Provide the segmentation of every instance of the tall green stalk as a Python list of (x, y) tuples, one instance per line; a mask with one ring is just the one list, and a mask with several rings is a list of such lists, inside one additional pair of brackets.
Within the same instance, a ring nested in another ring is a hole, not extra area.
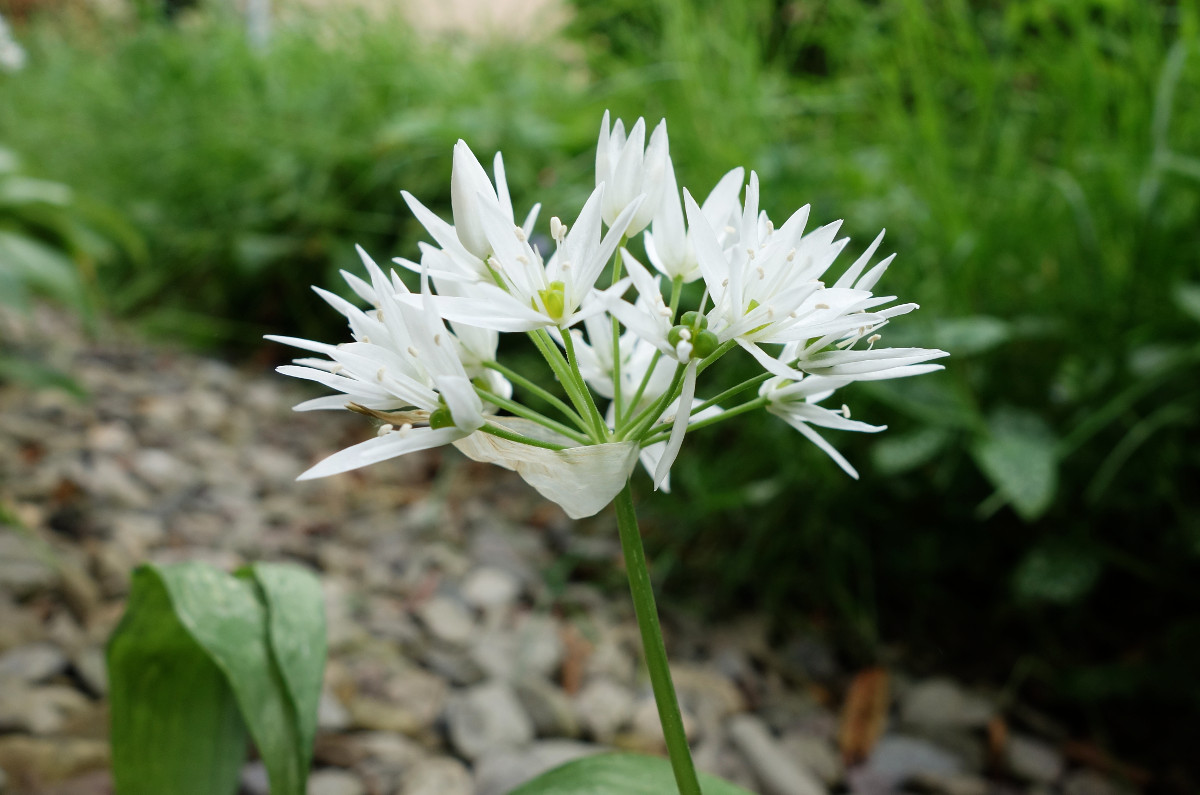
[(639, 529), (630, 486), (628, 482), (614, 500), (617, 516), (619, 533), (637, 619), (642, 639), (647, 665), (672, 768), (680, 795), (702, 795), (684, 729), (677, 697), (670, 673), (666, 651)]

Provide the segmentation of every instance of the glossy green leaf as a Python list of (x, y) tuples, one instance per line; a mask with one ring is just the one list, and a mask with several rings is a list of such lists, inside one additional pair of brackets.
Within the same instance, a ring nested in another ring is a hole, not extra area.
[[(113, 732), (114, 774), (120, 795), (158, 792), (219, 794), (234, 792), (247, 731), (254, 741), (268, 771), (273, 795), (302, 795), (305, 790), (325, 653), (325, 636), (319, 584), (311, 574), (287, 565), (258, 565), (231, 576), (204, 564), (182, 564), (173, 566), (141, 567), (136, 573), (128, 611), (110, 643), (109, 657), (114, 706)], [(198, 722), (192, 714), (204, 707), (221, 715), (242, 715), (240, 734), (211, 716)], [(191, 727), (177, 742), (161, 742), (156, 731), (159, 725)], [(196, 758), (206, 760), (220, 775), (195, 784)], [(140, 672), (147, 669), (161, 671), (147, 690)], [(167, 631), (170, 644), (145, 642), (148, 628), (150, 638)], [(233, 759), (233, 778), (228, 778), (225, 759)]]
[[(560, 766), (513, 790), (509, 795), (667, 795), (678, 792), (669, 761), (663, 758), (637, 754), (615, 753), (585, 757)], [(752, 795), (748, 791), (721, 779), (702, 773), (699, 778), (704, 795)]]
[(1023, 601), (1063, 604), (1075, 603), (1084, 598), (1096, 583), (1102, 571), (1102, 564), (1089, 550), (1081, 546), (1062, 543), (1050, 543), (1038, 547), (1030, 551), (1019, 564), (1013, 576), (1013, 588), (1017, 597)]
[(972, 455), (983, 473), (1023, 519), (1030, 522), (1042, 515), (1052, 503), (1057, 487), (1057, 467), (1056, 440), (1042, 421), (1030, 413), (1010, 410), (997, 412), (989, 419), (988, 432), (972, 449)]
[(162, 577), (155, 568), (143, 567), (135, 571), (127, 610), (109, 643), (107, 656), (110, 693), (112, 769), (116, 790), (120, 795), (157, 795), (168, 792), (178, 795), (223, 795), (236, 792), (239, 772), (246, 755), (248, 733), (224, 674), (178, 619)]

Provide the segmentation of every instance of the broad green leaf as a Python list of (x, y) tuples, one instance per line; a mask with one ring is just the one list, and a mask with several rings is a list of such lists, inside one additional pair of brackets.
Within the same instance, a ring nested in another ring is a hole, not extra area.
[(296, 714), (303, 769), (308, 768), (316, 732), (317, 715), (326, 658), (326, 638), (325, 615), (320, 584), (317, 578), (305, 570), (282, 564), (260, 563), (251, 567), (251, 571), (266, 600), (268, 611), (268, 628), (270, 644)]
[[(222, 675), (227, 695), (237, 707), (268, 771), (273, 795), (302, 795), (305, 790), (325, 648), (323, 616), (318, 582), (305, 572), (283, 565), (255, 566), (234, 577), (201, 563), (140, 568), (136, 577), (158, 580), (173, 620), (192, 641), (191, 649)], [(155, 743), (156, 756), (128, 747), (149, 736), (118, 732), (114, 721), (114, 759), (118, 748), (130, 761), (117, 776), (120, 794), (148, 792), (193, 792), (184, 788), (142, 789), (139, 778), (144, 765), (160, 765), (164, 776), (183, 776), (191, 764), (186, 757), (198, 745), (210, 753), (212, 745), (226, 746), (223, 739), (196, 731), (180, 757), (163, 757)], [(111, 647), (123, 649), (136, 667), (140, 639), (121, 625)], [(191, 694), (194, 684), (186, 677), (169, 677), (161, 686), (165, 694), (174, 686), (176, 694)], [(186, 711), (160, 704), (150, 717), (169, 721), (187, 717)], [(140, 702), (136, 675), (121, 684), (133, 690), (121, 697), (135, 710)], [(220, 795), (234, 790), (215, 788), (194, 791)], [(139, 607), (136, 590), (130, 602), (131, 613)]]
[[(616, 753), (585, 757), (560, 766), (513, 790), (509, 795), (667, 795), (678, 792), (669, 760), (663, 758), (627, 753)], [(752, 795), (747, 791), (733, 784), (700, 772), (699, 779), (704, 795)]]
[(0, 231), (0, 270), (12, 275), (31, 290), (61, 301), (83, 305), (83, 293), (74, 262), (59, 251), (41, 242), (17, 233)]
[(1013, 577), (1013, 589), (1018, 598), (1026, 601), (1068, 604), (1079, 602), (1092, 589), (1102, 571), (1102, 564), (1089, 550), (1078, 545), (1055, 543), (1041, 546), (1030, 551), (1017, 567)]
[(1007, 342), (1012, 336), (1009, 324), (998, 318), (980, 315), (954, 318), (939, 319), (932, 324), (932, 336), (923, 344), (943, 349), (956, 356), (968, 355), (982, 353), (995, 348)]
[(178, 619), (159, 570), (144, 566), (134, 572), (128, 608), (109, 643), (107, 652), (110, 695), (112, 770), (118, 795), (227, 795), (237, 791), (239, 771), (245, 758), (248, 733), (224, 674)]
[(929, 462), (944, 448), (951, 438), (951, 434), (943, 428), (932, 427), (901, 435), (882, 438), (872, 446), (872, 457), (874, 465), (882, 474), (889, 475), (901, 474)]
[(987, 434), (972, 448), (971, 452), (980, 470), (1026, 521), (1035, 520), (1049, 508), (1057, 487), (1057, 474), (1056, 441), (1044, 423), (1035, 415), (1025, 412), (1008, 410), (996, 412), (989, 420)]
[(1200, 283), (1189, 283), (1185, 282), (1175, 285), (1174, 296), (1177, 304), (1189, 317), (1200, 322)]

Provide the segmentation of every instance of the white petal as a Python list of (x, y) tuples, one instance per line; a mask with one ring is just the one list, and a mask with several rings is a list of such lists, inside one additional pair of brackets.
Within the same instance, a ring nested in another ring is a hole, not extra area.
[(664, 481), (680, 450), (689, 423), (691, 407), (694, 397), (698, 363), (692, 360), (686, 370), (675, 418), (665, 451), (656, 468), (654, 476), (654, 484), (656, 489)]
[(373, 438), (343, 450), (330, 456), (300, 475), (297, 480), (307, 480), (341, 473), (409, 453), (441, 446), (462, 438), (465, 434), (456, 428), (431, 429), (427, 428), (415, 428), (403, 433), (397, 432)]
[[(514, 442), (478, 431), (454, 444), (472, 460), (496, 464), (516, 472), (543, 496), (561, 506), (571, 518), (578, 519), (593, 515), (608, 505), (625, 484), (637, 460), (637, 446), (632, 441), (573, 447), (555, 451)], [(493, 420), (495, 424), (528, 436), (544, 438), (549, 435), (543, 427), (532, 422), (515, 418), (504, 417)], [(570, 443), (563, 437), (556, 437), (560, 443)]]

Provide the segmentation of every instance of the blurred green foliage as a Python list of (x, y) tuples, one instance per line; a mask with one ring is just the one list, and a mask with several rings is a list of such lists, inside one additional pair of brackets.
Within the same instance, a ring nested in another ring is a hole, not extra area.
[[(810, 201), (818, 222), (840, 217), (859, 251), (883, 225), (899, 258), (881, 286), (925, 307), (886, 330), (885, 344), (937, 345), (954, 353), (941, 375), (857, 387), (854, 416), (892, 426), (882, 437), (832, 439), (864, 473), (858, 485), (771, 417), (694, 435), (676, 469), (674, 498), (644, 501), (659, 578), (716, 610), (753, 598), (781, 619), (826, 625), (852, 660), (864, 662), (897, 643), (932, 667), (969, 664), (993, 677), (1011, 674), (1024, 694), (1074, 704), (1076, 717), (1100, 739), (1135, 743), (1141, 716), (1168, 708), (1183, 727), (1200, 713), (1200, 588), (1200, 431), (1200, 13), (1195, 2), (1019, 0), (1013, 2), (821, 0), (577, 0), (569, 39), (550, 46), (477, 45), (421, 39), (397, 22), (346, 15), (280, 25), (269, 49), (257, 53), (230, 19), (202, 15), (177, 26), (42, 23), (29, 27), (30, 67), (0, 84), (0, 134), (38, 168), (124, 210), (147, 239), (149, 258), (122, 257), (97, 273), (109, 309), (181, 338), (242, 347), (264, 330), (330, 336), (337, 322), (306, 291), (355, 261), (352, 242), (380, 257), (414, 254), (420, 232), (398, 195), (405, 187), (435, 209), (447, 211), (451, 145), (463, 136), (482, 157), (501, 147), (520, 214), (535, 197), (572, 212), (588, 188), (600, 112), (668, 119), (679, 180), (703, 193), (733, 164), (755, 167), (763, 181), (763, 205), (777, 218)], [(1162, 759), (1182, 759), (1182, 748), (1165, 741), (1143, 750)]]

